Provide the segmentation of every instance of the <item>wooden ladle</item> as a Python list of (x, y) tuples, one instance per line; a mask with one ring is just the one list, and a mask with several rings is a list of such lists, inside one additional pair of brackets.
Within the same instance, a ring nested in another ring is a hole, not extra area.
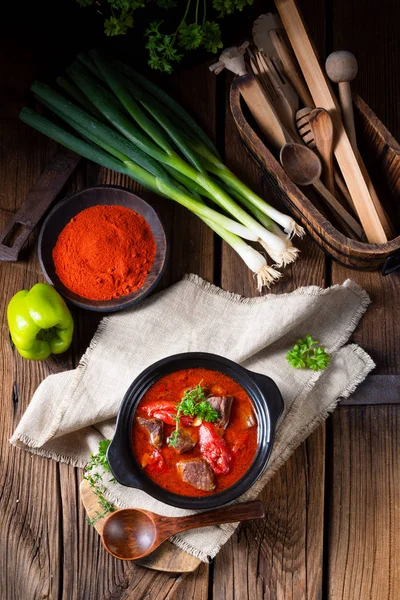
[(306, 146), (294, 143), (287, 143), (282, 148), (280, 152), (280, 160), (284, 169), (291, 179), (297, 184), (301, 186), (306, 186), (311, 185), (315, 188), (328, 204), (331, 208), (341, 219), (347, 227), (349, 234), (356, 238), (361, 239), (363, 235), (363, 229), (356, 221), (336, 199), (323, 184), (320, 179), (322, 168), (321, 162), (316, 154)]
[(115, 557), (122, 560), (134, 560), (142, 558), (152, 552), (171, 536), (186, 530), (227, 523), (257, 519), (261, 519), (265, 517), (264, 507), (259, 500), (237, 504), (178, 518), (162, 516), (145, 510), (137, 509), (121, 509), (111, 514), (105, 521), (102, 533), (102, 541), (108, 552)]

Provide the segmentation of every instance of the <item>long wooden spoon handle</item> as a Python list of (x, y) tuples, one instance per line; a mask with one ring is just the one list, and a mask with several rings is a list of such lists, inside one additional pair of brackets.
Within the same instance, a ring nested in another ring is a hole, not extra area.
[(171, 525), (170, 535), (186, 530), (225, 523), (244, 521), (255, 519), (260, 519), (265, 517), (265, 512), (262, 502), (257, 500), (233, 505), (179, 518)]
[(286, 37), (283, 29), (269, 30), (269, 36), (276, 52), (283, 66), (284, 73), (298, 94), (304, 106), (313, 106), (314, 104), (310, 93), (305, 82), (295, 57), (286, 40)]
[(314, 122), (311, 117), (309, 122), (314, 135), (315, 144), (323, 164), (323, 181), (328, 190), (333, 194), (335, 194), (333, 159), (332, 137), (330, 140), (321, 135), (320, 127), (314, 127)]
[(356, 153), (357, 147), (356, 132), (355, 127), (353, 107), (352, 98), (350, 83), (347, 81), (338, 83), (339, 96), (342, 113), (343, 122), (352, 147)]
[(246, 74), (235, 79), (234, 83), (238, 88), (243, 98), (251, 112), (261, 131), (264, 134), (268, 141), (274, 148), (279, 149), (290, 139), (288, 133), (281, 123), (277, 114), (270, 101), (258, 83), (253, 74)]
[(314, 182), (313, 186), (326, 201), (333, 210), (344, 222), (356, 236), (358, 239), (362, 239), (364, 233), (362, 228), (359, 224), (338, 201), (329, 191), (323, 184), (319, 179), (318, 181)]

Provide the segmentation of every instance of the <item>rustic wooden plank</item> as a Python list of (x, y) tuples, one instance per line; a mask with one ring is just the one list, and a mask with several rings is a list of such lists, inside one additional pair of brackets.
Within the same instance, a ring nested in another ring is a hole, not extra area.
[[(322, 593), (322, 568), (324, 487), (325, 426), (321, 426), (297, 450), (271, 481), (260, 496), (265, 506), (267, 516), (263, 525), (252, 523), (243, 525), (223, 548), (214, 561), (213, 600), (255, 600), (263, 598), (285, 600), (320, 598)], [(301, 257), (296, 264), (285, 269), (284, 278), (271, 289), (271, 293), (289, 292), (301, 285), (318, 285), (323, 287), (325, 283), (325, 259), (322, 252), (308, 236), (300, 241), (296, 238), (295, 243), (301, 250)], [(225, 131), (225, 152), (227, 164), (258, 193), (272, 204), (279, 206), (279, 201), (261, 179), (260, 173), (241, 145), (231, 114), (227, 108)], [(246, 296), (258, 296), (252, 275), (244, 269), (241, 260), (230, 248), (223, 244), (222, 255), (222, 287)], [(318, 19), (312, 23), (323, 33), (324, 10), (319, 2)], [(314, 14), (309, 2), (306, 14)]]
[[(173, 576), (149, 571), (132, 563), (124, 563), (109, 556), (104, 549), (96, 533), (90, 532), (91, 546), (87, 557), (80, 557), (79, 532), (76, 526), (68, 529), (68, 535), (64, 541), (64, 555), (74, 566), (64, 573), (65, 600), (69, 600), (68, 590), (77, 589), (77, 599), (84, 588), (87, 600), (112, 596), (114, 598), (142, 598), (146, 592), (151, 600), (165, 597), (168, 590), (173, 587), (175, 592), (182, 586), (181, 594), (185, 595), (186, 583), (186, 576)], [(168, 265), (160, 287), (165, 287), (180, 279), (184, 273), (193, 271), (209, 280), (213, 278), (213, 236), (211, 231), (194, 216), (184, 209), (171, 201), (157, 197), (153, 194), (146, 192), (126, 176), (101, 169), (92, 174), (93, 181), (87, 184), (104, 183), (121, 186), (131, 190), (147, 199), (157, 211), (166, 228), (170, 249), (170, 256)], [(215, 120), (213, 113), (215, 86), (211, 75), (205, 66), (194, 68), (194, 76), (188, 72), (177, 74), (174, 78), (176, 88), (185, 90), (184, 96), (186, 103), (194, 116), (201, 114), (206, 106), (210, 118), (209, 122), (215, 129)], [(75, 341), (75, 363), (80, 358), (94, 332), (100, 317), (81, 311), (74, 311), (79, 334)], [(75, 498), (76, 489), (67, 502), (63, 499), (72, 493), (69, 481), (71, 469), (61, 469), (60, 480), (63, 501), (62, 508), (65, 527), (71, 510), (77, 501), (81, 505), (79, 498)], [(191, 590), (195, 582), (198, 593), (204, 593), (208, 588), (208, 567), (204, 566), (202, 570), (203, 577), (194, 576), (193, 581), (189, 579), (187, 584)], [(74, 573), (80, 568), (83, 574), (77, 583), (74, 579)], [(80, 530), (90, 528), (84, 519), (79, 525)], [(208, 96), (202, 97), (200, 90), (208, 89)], [(103, 574), (101, 578), (93, 577), (96, 572)], [(110, 576), (110, 566), (113, 572)]]
[(399, 557), (400, 553), (398, 508), (400, 504), (400, 496), (398, 482), (400, 475), (400, 409), (398, 405), (388, 406), (377, 406), (340, 408), (332, 418), (332, 430), (333, 448), (331, 457), (332, 471), (330, 478), (331, 498), (328, 567), (328, 597), (333, 600), (352, 600), (356, 598), (369, 598), (373, 600), (397, 600), (400, 583)]
[[(0, 341), (3, 357), (4, 376), (0, 378), (1, 384), (0, 520), (4, 526), (0, 554), (0, 580), (7, 600), (43, 597), (73, 599), (121, 598), (128, 594), (132, 597), (164, 598), (170, 588), (185, 595), (185, 579), (177, 575), (173, 578), (113, 559), (105, 552), (95, 531), (87, 524), (77, 491), (81, 474), (78, 470), (30, 455), (10, 446), (8, 440), (37, 386), (48, 374), (71, 368), (79, 359), (91, 338), (100, 316), (73, 310), (77, 328), (72, 352), (43, 363), (24, 361), (11, 349), (5, 327)], [(29, 62), (29, 69), (23, 72), (24, 55), (21, 49), (18, 59), (21, 70), (18, 86), (10, 88), (7, 109), (0, 128), (1, 149), (3, 159), (1, 201), (0, 226), (4, 226), (6, 219), (18, 207), (57, 146), (17, 121), (17, 115), (36, 67)], [(187, 271), (194, 271), (211, 280), (213, 275), (213, 235), (206, 227), (185, 211), (171, 202), (145, 195), (163, 218), (171, 243), (170, 265), (162, 281), (165, 286), (178, 279)], [(7, 293), (2, 296), (0, 305), (4, 323), (6, 305), (12, 294), (43, 279), (35, 252), (37, 237), (35, 233), (26, 245), (17, 264), (2, 265), (2, 283)], [(176, 85), (182, 87), (186, 102), (195, 114), (208, 114), (208, 128), (215, 129), (214, 101), (215, 85), (206, 67), (199, 67), (191, 75), (188, 71), (179, 77)], [(67, 194), (96, 183), (110, 183), (138, 190), (131, 181), (83, 162), (67, 187)], [(205, 596), (208, 588), (208, 566), (204, 565), (188, 584), (188, 589)]]
[[(399, 451), (399, 405), (387, 406), (356, 406), (341, 408), (333, 415), (330, 425), (330, 494), (327, 595), (334, 600), (351, 600), (356, 597), (377, 600), (393, 600), (398, 597), (400, 582), (400, 549), (398, 523), (399, 490), (395, 483), (398, 479), (400, 470)], [(346, 48), (355, 53), (359, 63), (359, 73), (354, 83), (354, 87), (382, 120), (397, 139), (400, 134), (397, 105), (400, 89), (400, 77), (392, 62), (399, 54), (399, 43), (396, 25), (399, 15), (398, 6), (387, 0), (377, 4), (369, 0), (360, 5), (356, 0), (335, 2), (333, 29), (334, 48)], [(332, 283), (339, 283), (349, 276), (370, 293), (373, 303), (352, 338), (369, 352), (377, 364), (374, 377), (397, 376), (400, 366), (399, 340), (400, 280), (398, 273), (384, 278), (378, 273), (365, 273), (347, 270), (339, 265), (332, 264)], [(388, 393), (382, 386), (379, 403), (390, 402), (393, 390)]]

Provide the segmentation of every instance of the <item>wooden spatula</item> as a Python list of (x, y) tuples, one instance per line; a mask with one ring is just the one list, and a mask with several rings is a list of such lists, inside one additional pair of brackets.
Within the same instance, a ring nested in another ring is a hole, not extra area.
[(225, 68), (236, 74), (235, 84), (238, 88), (260, 129), (267, 139), (270, 144), (278, 151), (286, 142), (291, 141), (291, 137), (281, 122), (277, 113), (267, 94), (264, 91), (253, 74), (247, 72), (246, 66), (243, 54), (249, 44), (246, 43), (241, 46), (228, 48), (221, 54), (218, 62), (210, 66), (210, 70), (218, 74)]

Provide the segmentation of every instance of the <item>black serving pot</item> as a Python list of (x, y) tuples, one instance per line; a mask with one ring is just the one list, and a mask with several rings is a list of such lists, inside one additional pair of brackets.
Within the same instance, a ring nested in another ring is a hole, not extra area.
[[(176, 507), (190, 509), (203, 509), (215, 507), (231, 502), (251, 487), (263, 473), (267, 465), (272, 449), (276, 424), (283, 410), (283, 401), (279, 389), (271, 378), (252, 372), (225, 358), (214, 354), (196, 352), (173, 355), (156, 362), (141, 373), (130, 386), (122, 402), (118, 415), (115, 435), (109, 447), (107, 457), (112, 472), (117, 481), (122, 485), (142, 490), (158, 500)], [(131, 435), (134, 416), (137, 405), (148, 389), (162, 377), (172, 372), (191, 368), (203, 368), (221, 372), (237, 382), (250, 396), (256, 413), (258, 425), (258, 448), (252, 464), (242, 478), (229, 488), (221, 492), (202, 497), (183, 496), (172, 493), (159, 486), (148, 477), (135, 458), (131, 442)]]

